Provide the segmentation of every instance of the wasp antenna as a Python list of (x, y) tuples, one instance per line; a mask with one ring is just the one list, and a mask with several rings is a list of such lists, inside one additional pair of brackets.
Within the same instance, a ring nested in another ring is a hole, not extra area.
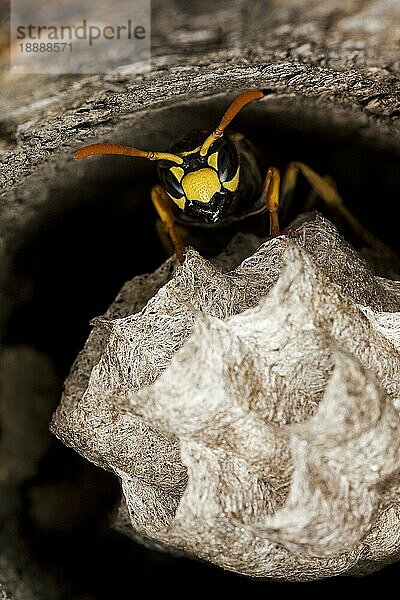
[(205, 156), (212, 143), (222, 136), (226, 128), (243, 107), (254, 100), (262, 98), (264, 95), (262, 91), (258, 90), (249, 90), (239, 95), (231, 104), (226, 111), (217, 127), (207, 138), (202, 145), (200, 152), (200, 156)]
[(182, 164), (183, 160), (180, 156), (171, 153), (165, 152), (144, 151), (133, 147), (115, 144), (101, 143), (85, 146), (74, 153), (74, 158), (77, 160), (93, 155), (101, 154), (116, 155), (121, 155), (145, 158), (151, 160), (167, 160), (178, 164)]

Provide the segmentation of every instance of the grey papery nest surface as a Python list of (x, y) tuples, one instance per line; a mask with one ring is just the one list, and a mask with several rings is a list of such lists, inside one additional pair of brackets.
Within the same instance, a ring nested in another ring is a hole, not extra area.
[(397, 559), (400, 548), (400, 283), (374, 276), (364, 260), (343, 239), (331, 223), (316, 214), (290, 233), (262, 243), (252, 236), (239, 235), (213, 264), (189, 248), (183, 266), (170, 259), (153, 274), (139, 276), (126, 283), (105, 316), (94, 321), (94, 329), (67, 378), (64, 396), (51, 424), (53, 433), (91, 461), (119, 475), (124, 495), (116, 520), (116, 527), (144, 543), (193, 555), (247, 575), (303, 581), (343, 573), (363, 574)]

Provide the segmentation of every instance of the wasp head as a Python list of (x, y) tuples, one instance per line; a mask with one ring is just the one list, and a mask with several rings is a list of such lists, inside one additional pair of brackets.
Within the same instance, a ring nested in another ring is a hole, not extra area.
[(183, 161), (179, 166), (165, 160), (158, 162), (158, 172), (161, 184), (165, 191), (172, 200), (185, 214), (193, 219), (208, 223), (216, 223), (224, 216), (235, 196), (239, 181), (239, 173), (240, 169), (238, 153), (233, 143), (226, 136), (221, 136), (202, 154), (203, 143), (208, 133), (200, 132), (193, 132), (176, 144), (169, 150), (174, 154), (182, 157)]

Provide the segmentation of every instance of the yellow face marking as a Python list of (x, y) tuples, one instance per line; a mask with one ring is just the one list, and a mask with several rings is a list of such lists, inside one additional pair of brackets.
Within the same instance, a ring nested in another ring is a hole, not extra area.
[(221, 185), (216, 171), (210, 168), (202, 168), (197, 171), (191, 172), (185, 175), (182, 181), (182, 187), (188, 200), (194, 200), (205, 203), (209, 203), (214, 194), (221, 190)]
[(179, 182), (181, 181), (184, 174), (184, 170), (180, 167), (174, 166), (169, 169), (174, 175)]
[(223, 183), (223, 187), (233, 192), (237, 189), (239, 181), (239, 174), (240, 168), (238, 165), (238, 168), (233, 178), (229, 181), (227, 181)]
[(215, 152), (209, 156), (207, 161), (209, 165), (215, 169), (216, 170), (218, 170), (217, 164), (218, 162), (218, 152)]
[(171, 199), (180, 209), (184, 210), (186, 201), (185, 195), (179, 198), (175, 198), (170, 194), (168, 192), (168, 195)]
[(178, 155), (184, 157), (182, 156), (187, 156), (191, 154), (193, 154), (199, 151), (201, 147), (202, 146), (198, 146), (198, 147), (194, 149), (189, 151), (185, 151), (177, 153)]

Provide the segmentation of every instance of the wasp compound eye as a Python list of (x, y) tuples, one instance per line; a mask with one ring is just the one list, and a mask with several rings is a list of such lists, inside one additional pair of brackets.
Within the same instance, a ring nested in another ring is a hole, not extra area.
[(233, 143), (225, 137), (212, 146), (217, 148), (215, 150), (208, 158), (208, 163), (213, 165), (217, 169), (219, 178), (223, 184), (231, 181), (236, 175), (239, 165), (239, 159), (237, 151)]

